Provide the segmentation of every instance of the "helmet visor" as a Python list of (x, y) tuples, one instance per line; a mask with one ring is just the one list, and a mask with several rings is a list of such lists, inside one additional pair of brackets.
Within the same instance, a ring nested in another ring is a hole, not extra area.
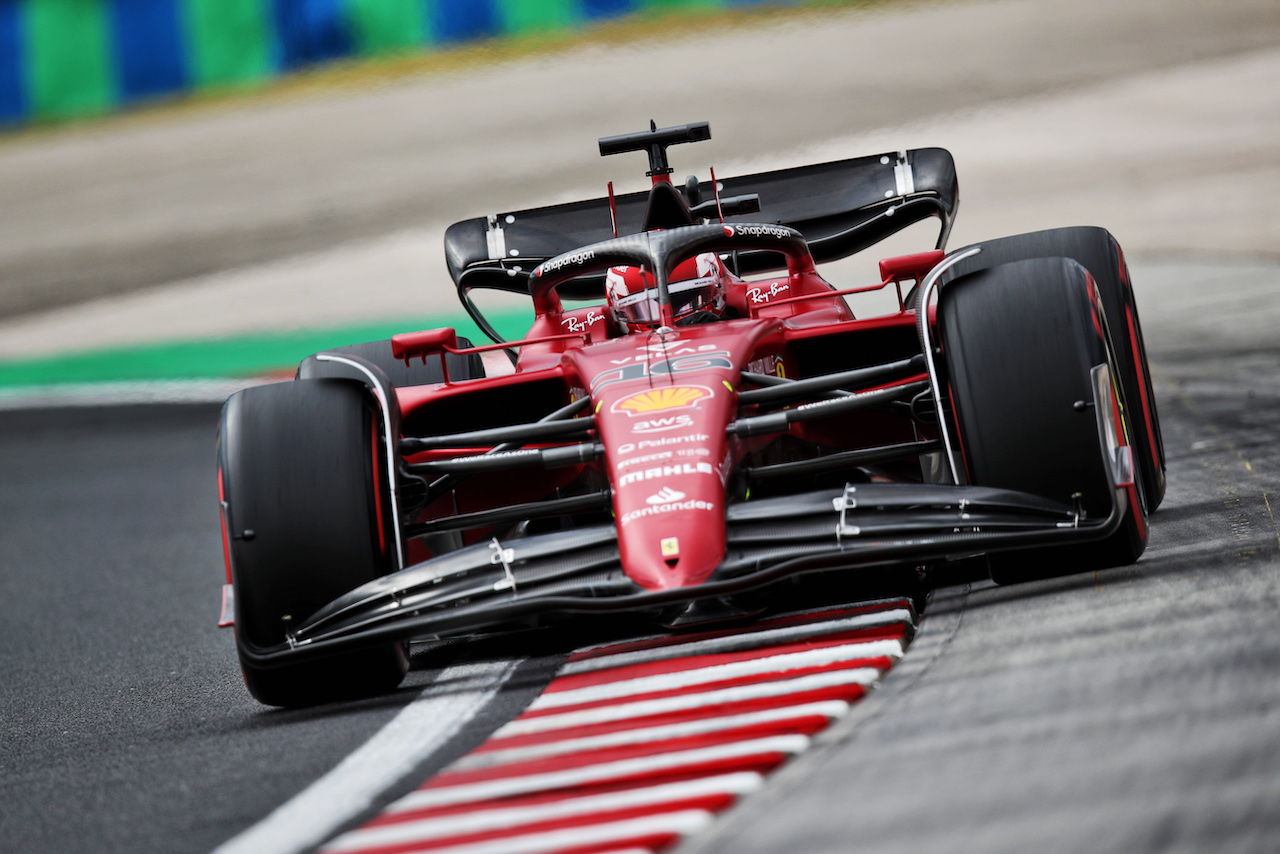
[[(668, 287), (674, 318), (680, 318), (698, 311), (715, 307), (719, 299), (720, 281), (718, 275), (670, 283)], [(614, 304), (621, 318), (630, 323), (654, 323), (660, 320), (657, 288), (649, 288), (630, 295), (617, 298)]]

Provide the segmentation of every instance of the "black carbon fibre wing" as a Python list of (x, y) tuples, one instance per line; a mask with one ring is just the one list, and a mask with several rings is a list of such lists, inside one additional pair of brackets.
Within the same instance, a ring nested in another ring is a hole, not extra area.
[[(749, 221), (784, 224), (802, 232), (816, 262), (823, 263), (852, 255), (931, 215), (941, 221), (937, 248), (944, 248), (958, 204), (958, 185), (952, 155), (942, 148), (923, 148), (721, 179), (723, 197), (758, 194), (761, 208)], [(526, 210), (502, 212), (454, 223), (445, 233), (445, 252), (450, 273), (469, 311), (473, 310), (465, 291), (481, 287), (528, 294), (528, 274), (545, 259), (613, 237), (608, 199), (600, 198)], [(647, 191), (616, 196), (619, 235), (640, 232), (647, 202)], [(773, 252), (742, 253), (738, 259), (739, 274), (749, 275), (785, 267), (781, 257)], [(602, 276), (567, 283), (560, 292), (571, 299), (603, 298)]]

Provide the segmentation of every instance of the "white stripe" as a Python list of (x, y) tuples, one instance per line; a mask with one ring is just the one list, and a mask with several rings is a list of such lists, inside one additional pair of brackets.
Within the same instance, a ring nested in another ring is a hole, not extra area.
[(684, 837), (702, 830), (714, 820), (711, 813), (699, 810), (688, 810), (603, 824), (598, 824), (519, 836), (506, 837), (432, 850), (429, 854), (542, 854), (568, 848), (655, 834), (669, 833)]
[(596, 764), (583, 767), (417, 790), (407, 795), (387, 808), (385, 812), (391, 813), (479, 801), (590, 783), (625, 776), (667, 770), (711, 761), (769, 753), (798, 754), (808, 747), (810, 738), (800, 735), (785, 735), (729, 744)]
[(558, 675), (562, 676), (619, 666), (693, 655), (737, 651), (843, 631), (892, 625), (899, 623), (911, 625), (911, 615), (907, 609), (895, 609), (888, 611), (856, 615), (845, 619), (744, 632), (723, 637), (699, 640), (648, 649), (636, 650), (569, 662), (563, 667)]
[(869, 685), (877, 680), (880, 674), (866, 667), (813, 674), (791, 679), (772, 681), (657, 699), (615, 704), (560, 714), (521, 718), (511, 721), (496, 732), (494, 737), (507, 737), (569, 728), (630, 718), (674, 712), (714, 705), (775, 697), (782, 703), (787, 695), (850, 684)]
[(659, 691), (676, 689), (742, 677), (776, 672), (781, 676), (790, 670), (830, 664), (862, 658), (887, 657), (896, 662), (903, 654), (902, 643), (896, 639), (847, 644), (705, 667), (646, 676), (542, 694), (529, 706), (531, 710), (547, 709)]
[(548, 743), (484, 752), (473, 752), (452, 765), (448, 770), (461, 771), (578, 752), (700, 735), (740, 727), (810, 716), (821, 716), (831, 719), (843, 716), (849, 710), (849, 703), (836, 700), (803, 705), (769, 709), (725, 717), (712, 717), (699, 720), (634, 729), (627, 729), (588, 737), (564, 739)]
[(758, 790), (763, 784), (763, 776), (754, 772), (739, 773), (582, 797), (571, 797), (564, 800), (522, 807), (477, 810), (465, 813), (357, 829), (342, 835), (321, 850), (334, 854), (366, 848), (419, 842), (497, 829), (512, 829), (535, 822), (549, 821), (600, 812), (687, 800), (696, 797), (725, 794), (737, 796)]
[(449, 741), (493, 697), (518, 665), (519, 660), (461, 665), (445, 669), (424, 692), (363, 745), (325, 775), (249, 829), (217, 848), (215, 854), (288, 854), (313, 849), (342, 825), (372, 808), (375, 799)]

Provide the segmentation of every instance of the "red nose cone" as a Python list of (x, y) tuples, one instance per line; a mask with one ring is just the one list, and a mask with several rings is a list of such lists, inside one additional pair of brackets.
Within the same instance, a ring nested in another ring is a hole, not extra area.
[(687, 586), (703, 582), (723, 559), (725, 547), (724, 475), (727, 466), (726, 417), (734, 402), (722, 383), (719, 389), (710, 384), (681, 383), (607, 395), (597, 422), (605, 444), (614, 487), (614, 507), (623, 568), (634, 581), (652, 590)]

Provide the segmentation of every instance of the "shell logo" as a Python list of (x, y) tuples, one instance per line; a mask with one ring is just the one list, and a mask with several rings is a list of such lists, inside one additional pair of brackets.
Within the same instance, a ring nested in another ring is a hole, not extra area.
[(611, 410), (615, 412), (625, 412), (631, 415), (636, 415), (689, 407), (701, 400), (712, 397), (713, 393), (710, 389), (699, 386), (682, 386), (653, 389), (631, 395), (615, 403)]

